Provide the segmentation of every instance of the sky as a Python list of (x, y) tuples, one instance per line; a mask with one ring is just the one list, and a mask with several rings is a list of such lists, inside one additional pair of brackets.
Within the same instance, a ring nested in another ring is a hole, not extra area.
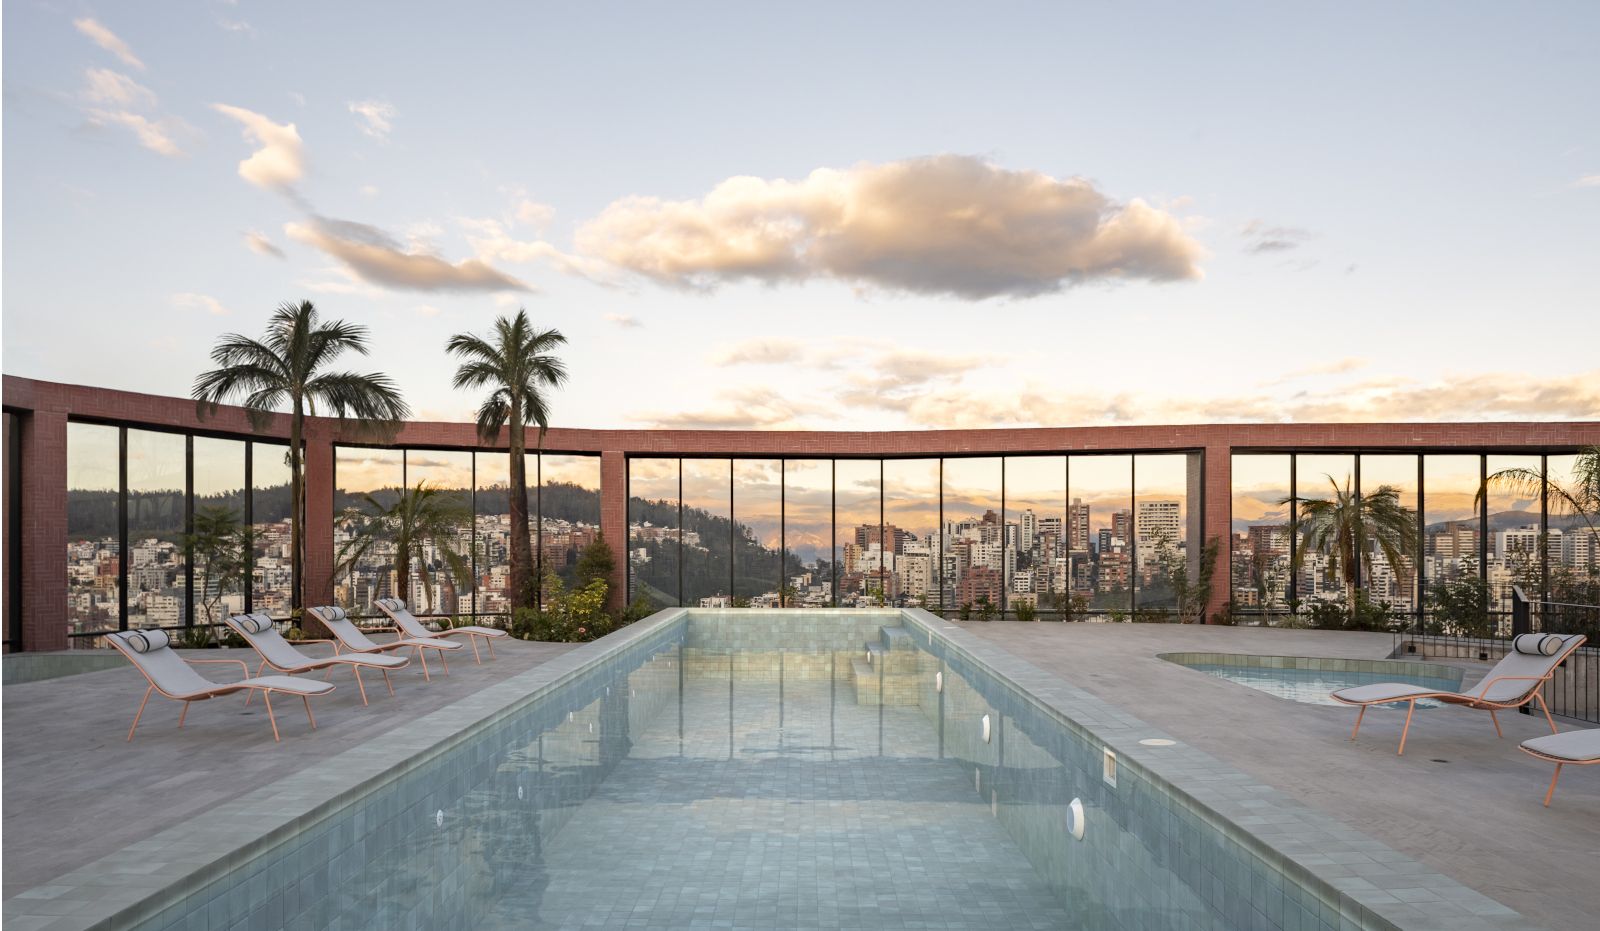
[(1590, 3), (1284, 4), (471, 4), (176, 2), (149, 5), (15, 0), (3, 8), (3, 368), (7, 374), (185, 396), (222, 333), (258, 335), (275, 305), (309, 298), (328, 316), (369, 326), (372, 355), (342, 363), (392, 375), (421, 419), (469, 419), (480, 398), (452, 389), (445, 341), (524, 306), (537, 325), (561, 330), (570, 379), (552, 398), (552, 426), (867, 429), (1263, 421), (1600, 419), (1600, 264), (1600, 6)]

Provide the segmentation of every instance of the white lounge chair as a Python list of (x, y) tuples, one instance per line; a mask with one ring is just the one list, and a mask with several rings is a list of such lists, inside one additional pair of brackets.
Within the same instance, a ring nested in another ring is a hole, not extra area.
[(1525, 741), (1519, 746), (1521, 750), (1537, 758), (1555, 763), (1556, 767), (1544, 799), (1545, 808), (1549, 805), (1564, 765), (1589, 765), (1600, 764), (1600, 729), (1591, 729), (1543, 736)]
[[(358, 654), (378, 654), (409, 649), (415, 649), (425, 675), (425, 681), (431, 681), (425, 650), (437, 650), (446, 675), (449, 671), (445, 654), (464, 648), (461, 643), (435, 637), (420, 639), (401, 636), (395, 640), (381, 643), (371, 640), (365, 631), (350, 621), (344, 609), (334, 606), (321, 606), (307, 609), (334, 635), (336, 653), (345, 650)], [(399, 632), (399, 628), (385, 627), (380, 630)]]
[(374, 603), (395, 623), (401, 635), (414, 639), (434, 639), (461, 636), (469, 637), (473, 648), (476, 662), (481, 663), (477, 642), (481, 639), (487, 643), (492, 660), (494, 659), (493, 640), (506, 637), (507, 631), (476, 625), (459, 626), (436, 632), (430, 630), (410, 613), (404, 601), (399, 599), (380, 599)]
[[(317, 727), (309, 703), (309, 696), (325, 694), (336, 688), (331, 683), (299, 680), (286, 676), (248, 677), (248, 666), (240, 659), (185, 659), (170, 648), (168, 634), (159, 630), (137, 630), (108, 634), (106, 639), (142, 673), (149, 683), (126, 739), (131, 741), (151, 692), (158, 692), (165, 697), (185, 703), (178, 724), (183, 726), (190, 703), (244, 691), (263, 694), (276, 742), (280, 739), (270, 701), (271, 693), (281, 692), (302, 697), (311, 728)], [(202, 664), (235, 664), (246, 678), (238, 682), (219, 684), (201, 677), (191, 666)]]
[(1439, 690), (1403, 683), (1382, 683), (1342, 689), (1331, 693), (1332, 698), (1342, 703), (1359, 706), (1361, 710), (1349, 739), (1355, 740), (1367, 706), (1405, 701), (1409, 705), (1398, 752), (1402, 755), (1417, 700), (1430, 699), (1489, 711), (1498, 736), (1503, 736), (1496, 714), (1498, 710), (1514, 709), (1536, 700), (1544, 712), (1553, 734), (1558, 731), (1542, 695), (1542, 686), (1553, 677), (1557, 667), (1586, 641), (1584, 635), (1524, 634), (1513, 639), (1510, 650), (1485, 676), (1481, 682), (1466, 691)]
[[(279, 672), (291, 675), (326, 669), (330, 678), (334, 668), (347, 667), (353, 669), (364, 706), (367, 698), (361, 676), (361, 668), (376, 668), (382, 672), (391, 695), (395, 693), (388, 674), (390, 670), (405, 667), (410, 662), (407, 658), (387, 656), (339, 656), (316, 658), (301, 653), (278, 633), (271, 618), (265, 614), (233, 615), (225, 620), (228, 626), (241, 636), (262, 658), (257, 674), (269, 666)], [(330, 641), (312, 640), (303, 643)]]

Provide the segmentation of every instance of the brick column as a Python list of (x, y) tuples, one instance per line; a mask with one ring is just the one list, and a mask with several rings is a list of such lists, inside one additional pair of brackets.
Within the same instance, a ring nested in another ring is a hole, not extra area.
[(1231, 551), (1233, 534), (1231, 528), (1231, 446), (1207, 444), (1204, 453), (1205, 498), (1205, 532), (1208, 538), (1214, 535), (1221, 540), (1213, 580), (1213, 593), (1207, 610), (1208, 621), (1214, 623), (1231, 596)]
[(21, 534), (23, 593), (22, 639), (25, 651), (67, 650), (67, 413), (36, 411), (20, 418), (22, 471)]
[(627, 554), (628, 545), (626, 456), (622, 451), (607, 450), (601, 453), (601, 529), (615, 557), (615, 565), (609, 585), (608, 609), (619, 612), (626, 604)]
[(331, 435), (320, 426), (308, 424), (305, 437), (304, 479), (305, 483), (305, 561), (302, 582), (302, 606), (307, 607), (334, 604), (334, 567), (335, 559), (333, 535), (334, 450)]

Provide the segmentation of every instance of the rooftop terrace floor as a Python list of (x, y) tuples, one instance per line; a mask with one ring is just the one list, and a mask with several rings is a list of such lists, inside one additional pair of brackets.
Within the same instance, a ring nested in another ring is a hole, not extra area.
[[(379, 674), (363, 674), (370, 705), (364, 708), (353, 677), (344, 670), (334, 672), (335, 691), (311, 700), (318, 727), (310, 729), (300, 700), (279, 696), (273, 708), (283, 740), (275, 744), (263, 702), (238, 695), (194, 703), (181, 730), (176, 726), (183, 704), (153, 695), (131, 743), (124, 740), (147, 683), (132, 666), (5, 687), (3, 769), (4, 899), (180, 823), (190, 816), (274, 782), (485, 687), (525, 671), (572, 649), (574, 645), (533, 643), (504, 638), (495, 645), (496, 659), (475, 665), (469, 649), (454, 653), (446, 676), (435, 658), (428, 659), (433, 681), (426, 683), (418, 662), (392, 674), (396, 696), (390, 697)], [(179, 651), (192, 657), (252, 659), (249, 650)], [(239, 677), (220, 666), (200, 666), (202, 674), (222, 683)], [(321, 655), (327, 647), (310, 646), (305, 652)]]
[[(1550, 809), (1541, 805), (1553, 768), (1517, 750), (1519, 741), (1550, 733), (1542, 715), (1499, 714), (1506, 737), (1497, 740), (1488, 714), (1454, 706), (1417, 711), (1403, 757), (1396, 754), (1404, 712), (1377, 708), (1367, 714), (1356, 743), (1348, 740), (1357, 709), (1296, 703), (1157, 658), (1158, 653), (1181, 651), (1383, 659), (1394, 645), (1390, 634), (1230, 627), (993, 622), (962, 624), (963, 628), (989, 640), (1320, 811), (1551, 928), (1590, 928), (1600, 910), (1594, 867), (1600, 860), (1600, 767), (1565, 767)], [(1466, 667), (1466, 686), (1478, 681), (1489, 665), (1430, 658), (1430, 662)], [(1557, 717), (1562, 732), (1587, 726)]]
[[(1517, 751), (1517, 741), (1548, 732), (1541, 716), (1501, 715), (1506, 737), (1497, 741), (1487, 715), (1453, 707), (1418, 711), (1405, 757), (1395, 755), (1402, 714), (1369, 712), (1358, 742), (1347, 741), (1355, 710), (1294, 703), (1161, 660), (1158, 652), (1194, 651), (1384, 659), (1393, 645), (1388, 634), (1208, 627), (995, 622), (961, 626), (1305, 803), (1552, 928), (1589, 927), (1600, 906), (1592, 865), (1600, 858), (1600, 767), (1568, 767), (1550, 809), (1540, 805), (1552, 768)], [(123, 740), (145, 683), (131, 667), (4, 687), (4, 898), (153, 835), (198, 812), (277, 780), (572, 649), (564, 645), (501, 641), (497, 660), (478, 666), (458, 654), (450, 675), (424, 685), (419, 667), (397, 673), (395, 698), (369, 677), (370, 708), (364, 708), (348, 674), (335, 674), (339, 689), (314, 704), (320, 727), (310, 732), (297, 701), (275, 704), (285, 740), (276, 745), (259, 701), (246, 708), (239, 696), (199, 703), (180, 732), (178, 703), (153, 698), (132, 744)], [(1469, 685), (1487, 667), (1467, 663)]]

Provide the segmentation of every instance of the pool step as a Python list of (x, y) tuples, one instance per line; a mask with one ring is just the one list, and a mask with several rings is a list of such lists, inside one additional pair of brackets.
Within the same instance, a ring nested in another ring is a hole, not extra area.
[(884, 704), (895, 706), (917, 705), (919, 701), (919, 656), (914, 642), (903, 628), (886, 626), (879, 629), (879, 640), (865, 644), (865, 651), (851, 661), (853, 679), (858, 704), (865, 706)]
[(915, 643), (906, 628), (895, 626), (880, 627), (880, 639), (884, 646), (891, 651), (898, 651), (915, 650)]

